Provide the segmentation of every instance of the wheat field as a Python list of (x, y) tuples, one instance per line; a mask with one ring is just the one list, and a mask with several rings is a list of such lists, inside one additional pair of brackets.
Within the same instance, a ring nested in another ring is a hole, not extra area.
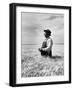
[(64, 45), (54, 45), (52, 50), (53, 56), (52, 58), (41, 56), (40, 52), (38, 50), (39, 46), (37, 45), (22, 45), (22, 49), (21, 64), (21, 75), (22, 79), (24, 77), (40, 77), (51, 76), (55, 76), (64, 75)]

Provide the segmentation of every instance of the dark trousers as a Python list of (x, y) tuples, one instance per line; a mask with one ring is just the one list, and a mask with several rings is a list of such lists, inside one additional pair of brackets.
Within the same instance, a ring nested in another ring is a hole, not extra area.
[(44, 56), (48, 56), (52, 57), (52, 51), (49, 52), (49, 53), (46, 51), (42, 51), (41, 49), (41, 55)]

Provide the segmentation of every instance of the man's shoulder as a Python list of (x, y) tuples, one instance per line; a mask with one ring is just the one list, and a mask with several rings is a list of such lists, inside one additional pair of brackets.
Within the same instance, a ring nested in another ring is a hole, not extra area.
[(47, 43), (52, 43), (53, 45), (53, 41), (52, 38), (49, 38), (47, 41)]
[(52, 41), (52, 40), (51, 36), (47, 41)]

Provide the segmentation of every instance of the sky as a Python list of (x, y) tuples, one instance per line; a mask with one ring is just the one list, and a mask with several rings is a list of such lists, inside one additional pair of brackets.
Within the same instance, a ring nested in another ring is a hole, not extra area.
[(63, 45), (64, 41), (64, 15), (63, 14), (59, 14), (47, 13), (32, 13), (26, 12), (28, 13), (22, 12), (21, 16), (22, 20), (21, 18), (22, 22), (21, 20), (22, 35), (22, 44), (41, 44), (45, 38), (44, 35), (44, 30), (46, 29), (50, 29), (52, 33), (51, 36), (51, 37), (53, 41), (53, 43), (62, 43)]

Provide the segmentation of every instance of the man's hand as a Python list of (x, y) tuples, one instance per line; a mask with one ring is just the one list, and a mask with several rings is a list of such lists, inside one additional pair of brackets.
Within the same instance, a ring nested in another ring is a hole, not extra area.
[(41, 51), (45, 51), (44, 48), (40, 48), (37, 50)]
[(41, 51), (41, 48), (37, 49), (40, 51)]

